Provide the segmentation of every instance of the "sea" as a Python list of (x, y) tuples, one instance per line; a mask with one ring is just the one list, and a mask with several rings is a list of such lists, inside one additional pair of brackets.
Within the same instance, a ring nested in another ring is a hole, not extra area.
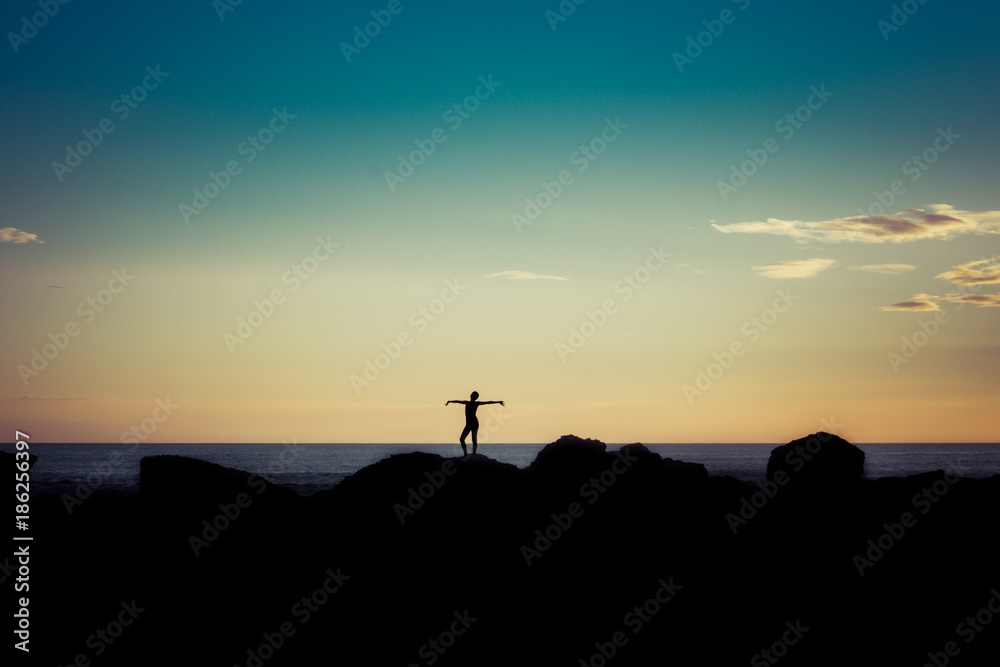
[[(392, 455), (417, 451), (433, 453), (448, 457), (462, 456), (459, 444), (137, 444), (62, 444), (31, 444), (30, 452), (39, 458), (31, 470), (31, 490), (33, 494), (76, 494), (81, 491), (112, 495), (138, 495), (139, 465), (142, 457), (172, 454), (198, 459), (256, 474), (305, 496), (330, 488), (360, 469)], [(1000, 443), (896, 444), (857, 444), (865, 453), (865, 477), (872, 479), (941, 470), (957, 476), (979, 478), (1000, 474)], [(666, 458), (703, 464), (711, 476), (730, 476), (748, 483), (764, 481), (767, 461), (771, 451), (777, 444), (671, 444), (646, 444), (653, 451)], [(523, 468), (531, 463), (544, 444), (491, 444), (480, 445), (478, 453)], [(614, 451), (623, 445), (608, 444), (608, 451)], [(15, 451), (10, 444), (0, 450)]]

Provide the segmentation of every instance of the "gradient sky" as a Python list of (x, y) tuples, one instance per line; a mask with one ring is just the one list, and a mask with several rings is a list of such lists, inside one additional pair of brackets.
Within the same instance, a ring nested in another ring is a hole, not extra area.
[[(35, 442), (117, 442), (133, 427), (149, 442), (450, 442), (462, 428), (461, 408), (443, 404), (478, 389), (484, 400), (507, 400), (500, 419), (481, 413), (482, 441), (548, 442), (567, 432), (612, 442), (782, 442), (825, 428), (857, 442), (996, 441), (1000, 420), (1000, 268), (998, 8), (981, 2), (915, 3), (893, 21), (893, 3), (849, 1), (820, 7), (796, 2), (586, 2), (557, 22), (558, 2), (243, 3), (76, 3), (44, 18), (36, 1), (12, 0), (0, 12), (0, 106), (4, 147), (0, 164), (0, 291), (5, 322), (0, 360), (0, 425), (29, 432)], [(237, 344), (238, 323), (277, 291), (283, 301)], [(224, 184), (202, 210), (184, 215), (214, 174)], [(356, 50), (345, 49), (374, 17), (392, 18)], [(400, 173), (400, 158), (420, 149), (419, 167)], [(379, 356), (401, 336), (408, 344), (393, 358)], [(384, 366), (362, 383), (367, 362)], [(66, 156), (82, 141), (84, 158)]]

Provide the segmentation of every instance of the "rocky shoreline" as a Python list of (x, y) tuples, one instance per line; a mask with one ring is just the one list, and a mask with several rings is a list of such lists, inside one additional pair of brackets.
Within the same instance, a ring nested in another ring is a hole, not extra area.
[(34, 510), (33, 657), (45, 665), (176, 664), (261, 666), (323, 664), (405, 665), (892, 664), (994, 664), (1000, 644), (1000, 618), (992, 626), (1000, 569), (996, 543), (1000, 477), (962, 480), (937, 470), (904, 478), (863, 479), (864, 452), (835, 435), (816, 433), (773, 450), (764, 483), (748, 485), (729, 477), (710, 477), (702, 465), (664, 459), (638, 443), (610, 453), (602, 442), (566, 436), (545, 447), (526, 470), (479, 455), (453, 459), (419, 452), (396, 455), (360, 470), (334, 488), (305, 498), (248, 473), (176, 455), (143, 458), (139, 498), (93, 498), (69, 515), (56, 498), (39, 498)]

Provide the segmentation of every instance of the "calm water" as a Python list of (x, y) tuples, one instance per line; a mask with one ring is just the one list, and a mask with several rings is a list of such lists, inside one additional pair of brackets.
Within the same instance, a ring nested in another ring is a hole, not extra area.
[[(139, 462), (142, 457), (163, 454), (179, 454), (258, 474), (305, 495), (334, 486), (355, 471), (393, 454), (420, 451), (435, 453), (445, 456), (461, 456), (461, 448), (456, 444), (320, 444), (298, 445), (261, 444), (142, 444), (134, 447), (117, 444), (36, 444), (30, 450), (40, 458), (32, 471), (32, 491), (36, 493), (74, 492), (78, 483), (90, 479), (90, 484), (100, 493), (136, 493), (139, 479)], [(1000, 444), (955, 444), (873, 444), (857, 445), (866, 452), (865, 471), (867, 478), (902, 476), (941, 469), (966, 477), (986, 477), (1000, 473)], [(763, 481), (769, 454), (775, 444), (655, 444), (646, 446), (662, 456), (705, 465), (710, 475), (729, 475), (746, 482)], [(521, 467), (529, 466), (543, 445), (506, 445), (488, 444), (481, 447), (480, 452), (495, 459)], [(609, 445), (610, 451), (622, 445)], [(0, 449), (14, 451), (9, 445)]]

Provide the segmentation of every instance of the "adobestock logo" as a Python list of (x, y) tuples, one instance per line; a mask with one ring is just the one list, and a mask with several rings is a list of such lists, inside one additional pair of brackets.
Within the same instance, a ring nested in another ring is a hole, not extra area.
[[(691, 64), (705, 52), (723, 34), (726, 26), (734, 23), (738, 15), (729, 8), (721, 10), (718, 18), (703, 20), (702, 25), (706, 28), (694, 35), (689, 35), (686, 40), (686, 47), (684, 53), (676, 51), (671, 55), (679, 73), (683, 73), (685, 67)], [(731, 0), (741, 11), (745, 11), (750, 5), (750, 0)]]
[[(426, 138), (413, 140), (416, 149), (405, 155), (399, 153), (396, 171), (385, 171), (384, 176), (389, 190), (393, 192), (410, 177), (436, 152), (438, 146), (446, 142), (449, 137), (444, 128), (436, 127)], [(471, 94), (442, 112), (441, 120), (450, 126), (451, 130), (455, 131), (479, 109), (482, 103), (490, 99), (503, 82), (494, 81), (492, 73), (477, 78), (478, 84)]]
[(23, 16), (21, 22), (21, 28), (18, 33), (10, 32), (6, 34), (15, 54), (19, 53), (20, 48), (37, 35), (39, 30), (47, 25), (50, 19), (54, 18), (60, 11), (61, 7), (69, 4), (70, 0), (39, 0), (38, 7), (42, 10), (32, 14), (31, 17)]
[[(586, 317), (576, 326), (570, 326), (567, 342), (557, 341), (555, 345), (556, 353), (564, 364), (570, 356), (575, 354), (606, 325), (610, 317), (619, 312), (619, 302), (614, 298), (607, 298), (595, 310), (586, 310)], [(617, 281), (613, 287), (614, 293), (623, 295), (622, 303), (629, 301), (639, 289), (651, 280), (652, 276), (664, 266), (673, 253), (664, 253), (662, 245), (658, 249), (651, 246), (647, 257), (644, 262)]]
[[(31, 349), (31, 359), (28, 365), (21, 364), (17, 366), (18, 374), (26, 387), (33, 378), (39, 376), (69, 345), (72, 339), (81, 333), (83, 327), (75, 320), (70, 320), (56, 333), (48, 332), (49, 342), (42, 345), (40, 352), (38, 348)], [(112, 303), (116, 296), (125, 290), (136, 276), (129, 274), (125, 268), (117, 270), (112, 271), (112, 278), (108, 281), (107, 286), (78, 304), (76, 311), (83, 319), (85, 324), (89, 324)]]
[[(739, 191), (768, 161), (770, 157), (781, 149), (781, 141), (774, 137), (768, 137), (759, 147), (745, 150), (748, 159), (731, 165), (729, 178), (725, 181), (717, 181), (716, 187), (722, 200), (727, 201), (729, 197)], [(804, 102), (777, 120), (774, 125), (775, 132), (781, 133), (784, 142), (790, 140), (825, 104), (834, 94), (827, 90), (825, 83), (818, 86), (810, 86), (810, 93)]]
[(414, 343), (416, 334), (422, 333), (446, 311), (449, 305), (454, 303), (469, 286), (461, 284), (456, 277), (454, 280), (446, 280), (439, 296), (410, 314), (408, 321), (415, 330), (415, 334), (406, 329), (401, 330), (387, 343), (383, 341), (378, 345), (382, 351), (364, 360), (362, 374), (351, 374), (348, 379), (357, 396), (361, 394), (362, 389), (370, 386), (402, 355), (403, 351)]
[[(523, 227), (530, 225), (563, 194), (567, 187), (573, 183), (575, 178), (570, 170), (564, 169), (551, 181), (541, 181), (541, 190), (533, 197), (526, 197), (523, 215), (517, 211), (510, 216), (515, 229), (521, 234)], [(604, 126), (599, 134), (586, 143), (579, 146), (568, 158), (569, 163), (575, 167), (578, 174), (586, 171), (621, 135), (624, 130), (629, 128), (629, 124), (623, 123), (617, 115), (614, 120), (605, 117)]]
[(339, 46), (348, 64), (352, 63), (352, 58), (360, 53), (371, 44), (372, 40), (380, 35), (383, 29), (388, 27), (392, 21), (393, 17), (402, 13), (405, 7), (400, 0), (390, 0), (384, 9), (370, 11), (373, 20), (367, 22), (362, 26), (357, 24), (353, 30), (353, 39), (351, 43), (342, 41)]
[(236, 153), (244, 158), (244, 164), (235, 159), (227, 161), (222, 169), (208, 172), (208, 179), (203, 186), (192, 188), (193, 195), (190, 205), (183, 201), (178, 204), (179, 213), (186, 224), (191, 224), (192, 218), (199, 215), (230, 185), (234, 178), (243, 172), (244, 165), (250, 163), (273, 142), (277, 135), (287, 128), (291, 120), (297, 117), (285, 107), (281, 110), (272, 107), (272, 116), (267, 123), (236, 146)]
[[(909, 182), (916, 182), (936, 163), (943, 153), (947, 152), (962, 136), (954, 131), (950, 125), (946, 128), (940, 126), (937, 130), (937, 135), (926, 148), (902, 164), (900, 169), (903, 174), (909, 176)], [(872, 191), (874, 199), (868, 206), (859, 207), (858, 211), (860, 215), (869, 218), (876, 217), (891, 213), (891, 206), (907, 192), (907, 186), (902, 179), (894, 179), (885, 191)]]
[[(681, 390), (690, 405), (694, 404), (695, 398), (702, 396), (734, 365), (736, 359), (742, 356), (749, 348), (740, 340), (734, 340), (721, 352), (716, 352), (712, 355), (715, 361), (703, 369), (698, 369), (694, 383), (682, 385)], [(749, 339), (749, 343), (754, 343), (759, 340), (763, 332), (767, 332), (772, 325), (776, 323), (780, 315), (785, 313), (801, 296), (791, 294), (790, 288), (775, 290), (776, 296), (771, 307), (763, 310), (760, 314), (745, 321), (740, 328), (741, 334)]]
[[(288, 296), (281, 288), (275, 288), (262, 300), (253, 300), (253, 307), (247, 315), (236, 318), (236, 326), (232, 332), (227, 331), (222, 334), (223, 341), (231, 354), (235, 352), (238, 346), (243, 344), (275, 314), (279, 307), (286, 303)], [(311, 253), (282, 273), (281, 280), (283, 284), (291, 285), (289, 292), (295, 292), (319, 269), (320, 265), (331, 257), (334, 250), (340, 247), (340, 243), (333, 243), (329, 234), (326, 238), (316, 237), (316, 244)]]
[(883, 41), (888, 41), (890, 34), (898, 31), (928, 0), (905, 0), (900, 4), (893, 4), (891, 7), (892, 11), (888, 19), (880, 19), (875, 23), (883, 37)]
[[(50, 164), (59, 183), (63, 182), (65, 175), (70, 174), (83, 163), (83, 158), (88, 156), (103, 143), (105, 137), (115, 131), (116, 127), (111, 118), (106, 117), (99, 120), (95, 129), (82, 129), (83, 139), (74, 145), (65, 145), (66, 152), (63, 162), (54, 161)], [(125, 121), (141, 102), (145, 101), (151, 92), (157, 88), (170, 73), (161, 71), (159, 63), (155, 68), (147, 65), (145, 74), (140, 83), (127, 92), (114, 99), (110, 104), (109, 110), (116, 115), (119, 121)]]

